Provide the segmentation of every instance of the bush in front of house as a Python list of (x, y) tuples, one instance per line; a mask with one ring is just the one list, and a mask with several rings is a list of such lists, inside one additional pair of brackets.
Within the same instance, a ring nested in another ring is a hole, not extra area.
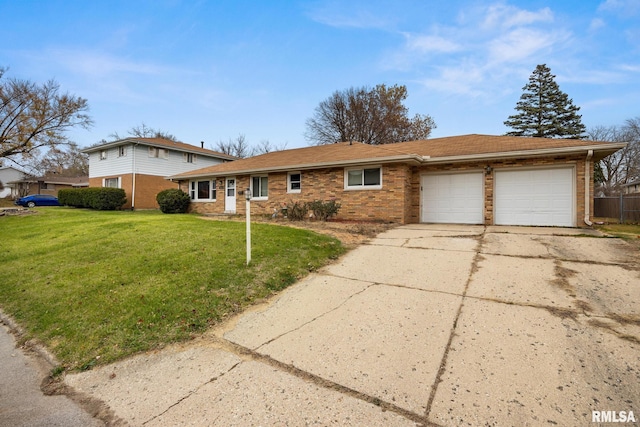
[(307, 218), (308, 209), (308, 203), (299, 201), (290, 202), (287, 208), (287, 216), (289, 220), (294, 221), (301, 221)]
[(325, 201), (319, 200), (315, 200), (310, 202), (291, 202), (287, 208), (287, 215), (290, 220), (295, 221), (305, 220), (308, 212), (311, 211), (316, 219), (326, 221), (331, 217), (337, 214), (341, 206), (342, 205), (334, 200)]
[(63, 189), (58, 192), (59, 203), (63, 205), (81, 208), (86, 208), (98, 210), (116, 210), (121, 208), (127, 201), (124, 189), (106, 187), (102, 188), (96, 187), (89, 188), (71, 189)]
[(156, 199), (163, 213), (186, 213), (190, 203), (190, 198), (188, 194), (179, 189), (167, 189), (157, 193)]

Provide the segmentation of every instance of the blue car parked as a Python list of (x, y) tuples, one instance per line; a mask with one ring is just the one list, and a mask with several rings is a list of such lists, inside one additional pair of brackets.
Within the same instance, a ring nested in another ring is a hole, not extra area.
[(14, 203), (17, 205), (32, 208), (36, 206), (60, 206), (59, 202), (57, 197), (49, 195), (30, 195), (17, 199)]

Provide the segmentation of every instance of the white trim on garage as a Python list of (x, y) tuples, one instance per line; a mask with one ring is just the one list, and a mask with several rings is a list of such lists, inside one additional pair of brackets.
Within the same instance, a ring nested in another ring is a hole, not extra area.
[(575, 166), (549, 167), (507, 169), (500, 169), (494, 170), (494, 224), (499, 225), (565, 226), (572, 227), (576, 226), (576, 185)]
[(466, 171), (464, 172), (438, 173), (430, 173), (421, 175), (421, 222), (434, 223), (484, 224), (484, 171)]

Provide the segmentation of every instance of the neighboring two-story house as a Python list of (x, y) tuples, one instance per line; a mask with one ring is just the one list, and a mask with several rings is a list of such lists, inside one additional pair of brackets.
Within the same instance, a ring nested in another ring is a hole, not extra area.
[(125, 190), (127, 201), (123, 208), (152, 209), (159, 208), (155, 197), (162, 189), (179, 188), (177, 184), (165, 179), (165, 177), (211, 166), (236, 159), (236, 157), (192, 145), (159, 138), (128, 138), (96, 145), (81, 151), (89, 155), (89, 187), (110, 187), (121, 188)]

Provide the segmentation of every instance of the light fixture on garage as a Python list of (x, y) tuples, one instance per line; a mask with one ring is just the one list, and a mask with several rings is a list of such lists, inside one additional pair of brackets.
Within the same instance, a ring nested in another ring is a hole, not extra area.
[(490, 175), (492, 171), (492, 170), (491, 166), (487, 165), (485, 168), (485, 173), (486, 175)]

